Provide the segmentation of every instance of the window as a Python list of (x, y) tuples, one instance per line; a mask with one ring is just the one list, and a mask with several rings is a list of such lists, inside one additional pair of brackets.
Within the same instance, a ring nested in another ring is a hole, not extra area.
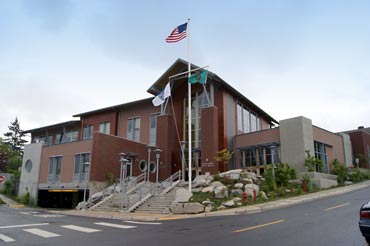
[(65, 142), (71, 142), (78, 141), (78, 131), (76, 130), (72, 130), (74, 131), (70, 131), (66, 133)]
[(156, 146), (156, 138), (157, 122), (157, 118), (159, 114), (160, 113), (155, 113), (150, 116), (150, 128), (149, 145), (152, 146)]
[(99, 126), (99, 132), (107, 134), (110, 134), (110, 122), (103, 122), (105, 123), (101, 123)]
[[(314, 144), (315, 158), (321, 160), (323, 163), (323, 172), (328, 173), (328, 163), (327, 159), (326, 148), (325, 144), (318, 142), (314, 141)], [(319, 171), (321, 170), (317, 170), (315, 171)]]
[(140, 117), (138, 117), (134, 118), (128, 119), (128, 126), (127, 135), (127, 139), (137, 142), (141, 141), (140, 140)]
[(242, 133), (248, 133), (261, 130), (260, 129), (260, 120), (258, 116), (256, 114), (240, 103), (238, 103), (237, 106), (237, 117), (238, 131)]
[(26, 162), (25, 167), (26, 172), (29, 173), (31, 172), (32, 168), (32, 162), (29, 158)]
[(64, 133), (63, 132), (61, 133), (56, 134), (55, 144), (65, 143), (64, 142)]
[(74, 170), (74, 182), (78, 182), (87, 181), (88, 177), (88, 173), (89, 165), (84, 164), (86, 163), (90, 163), (90, 153), (80, 153), (82, 154), (77, 154), (75, 155)]
[(93, 127), (94, 129), (93, 125), (88, 125), (90, 126), (85, 126), (83, 129), (83, 140), (90, 139), (92, 139), (93, 135)]
[(50, 157), (49, 162), (49, 163), (48, 182), (52, 182), (52, 183), (56, 182), (60, 182), (61, 169), (62, 165), (62, 156), (56, 156), (54, 157)]

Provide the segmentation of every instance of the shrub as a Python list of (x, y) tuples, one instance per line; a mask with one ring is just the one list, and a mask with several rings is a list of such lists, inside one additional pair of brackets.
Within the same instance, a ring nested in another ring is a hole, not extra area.
[(321, 172), (323, 168), (323, 162), (315, 157), (311, 155), (309, 150), (307, 150), (306, 153), (307, 157), (305, 159), (305, 167), (306, 167), (308, 172), (312, 172), (314, 171)]
[(332, 174), (337, 175), (337, 180), (340, 185), (344, 184), (345, 180), (346, 181), (348, 174), (348, 170), (346, 166), (342, 164), (336, 159), (332, 161), (332, 166), (333, 166), (332, 170)]

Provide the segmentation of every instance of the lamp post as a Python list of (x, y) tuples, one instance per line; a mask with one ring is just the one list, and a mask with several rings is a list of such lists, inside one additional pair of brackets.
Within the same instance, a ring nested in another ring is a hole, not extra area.
[(122, 210), (124, 195), (125, 194), (124, 190), (125, 186), (124, 188), (125, 177), (126, 165), (128, 161), (126, 158), (127, 154), (125, 153), (121, 153), (119, 154), (120, 158), (120, 179), (121, 195), (120, 206), (120, 210)]
[(147, 170), (147, 181), (150, 182), (149, 176), (150, 174), (149, 166), (150, 162), (150, 157), (151, 151), (153, 147), (149, 145), (147, 147), (148, 155)]
[(84, 164), (83, 162), (83, 171), (85, 166), (86, 167), (85, 178), (84, 196), (83, 199), (84, 203), (83, 210), (86, 210), (86, 197), (87, 187), (89, 174), (89, 170), (90, 164), (89, 162), (85, 162)]
[(159, 165), (160, 153), (163, 151), (160, 149), (155, 149), (154, 151), (156, 155), (156, 185), (158, 185), (158, 179), (159, 169)]
[(182, 180), (185, 181), (185, 159), (184, 152), (186, 141), (182, 141), (180, 142), (181, 146), (181, 150), (182, 158), (181, 156), (182, 168)]

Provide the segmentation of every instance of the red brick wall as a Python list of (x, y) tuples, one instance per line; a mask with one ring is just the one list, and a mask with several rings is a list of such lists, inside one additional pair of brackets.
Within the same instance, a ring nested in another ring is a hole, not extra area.
[(44, 146), (42, 152), (41, 160), (40, 169), (39, 183), (47, 183), (48, 174), (49, 168), (49, 158), (53, 156), (63, 156), (62, 163), (61, 178), (61, 182), (73, 182), (74, 168), (74, 163), (75, 155), (79, 153), (91, 153), (92, 147), (92, 140), (88, 140), (84, 141), (74, 142), (62, 144), (49, 146)]
[(111, 111), (106, 111), (108, 112), (104, 112), (90, 115), (82, 117), (81, 121), (82, 127), (81, 125), (81, 130), (80, 139), (82, 139), (83, 127), (86, 126), (93, 125), (94, 127), (94, 132), (98, 132), (99, 130), (99, 126), (101, 123), (110, 122), (110, 134), (113, 135), (117, 135), (117, 112)]
[(218, 162), (215, 159), (219, 150), (218, 147), (218, 133), (217, 135), (218, 129), (218, 111), (217, 107), (209, 107), (202, 110), (201, 135), (201, 161), (202, 165), (201, 169), (203, 174), (209, 172), (212, 174), (216, 174), (220, 171), (224, 171), (226, 168), (222, 166), (220, 167)]
[(331, 147), (327, 147), (326, 149), (328, 161), (329, 166), (333, 160), (337, 158), (340, 163), (345, 163), (344, 150), (342, 137), (338, 135), (322, 129), (315, 126), (313, 126), (313, 137), (314, 141), (316, 141), (333, 146)]
[[(118, 137), (95, 132), (93, 137), (94, 139), (92, 151), (91, 166), (90, 181), (98, 181), (102, 182), (107, 180), (105, 176), (107, 172), (112, 172), (115, 178), (119, 178), (120, 174), (120, 158), (119, 154), (123, 152), (125, 153), (132, 152), (138, 154), (133, 164), (132, 175), (137, 176), (141, 174), (138, 164), (141, 159), (147, 160), (147, 152), (146, 145), (139, 143), (127, 140), (123, 138)], [(151, 160), (153, 160), (154, 156), (152, 152)]]
[[(365, 158), (368, 158), (368, 151), (367, 146), (370, 146), (370, 134), (360, 131), (355, 131), (357, 132), (353, 132), (349, 133), (352, 144), (352, 148), (354, 160), (356, 157), (357, 159), (359, 154), (364, 155)], [(368, 168), (368, 164), (360, 161), (360, 167)]]
[(131, 107), (126, 107), (119, 112), (118, 136), (123, 138), (127, 138), (127, 128), (129, 118), (140, 117), (140, 142), (147, 145), (149, 144), (150, 128), (150, 115), (154, 113), (160, 113), (162, 107), (154, 107), (151, 101), (148, 101), (140, 104), (136, 104)]

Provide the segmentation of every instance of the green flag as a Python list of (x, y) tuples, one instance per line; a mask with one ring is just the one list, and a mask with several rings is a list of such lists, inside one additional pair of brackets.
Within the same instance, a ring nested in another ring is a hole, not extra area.
[(188, 78), (188, 82), (191, 84), (200, 83), (200, 84), (204, 84), (206, 83), (208, 71), (206, 70), (201, 70), (203, 71), (198, 71), (193, 74)]

